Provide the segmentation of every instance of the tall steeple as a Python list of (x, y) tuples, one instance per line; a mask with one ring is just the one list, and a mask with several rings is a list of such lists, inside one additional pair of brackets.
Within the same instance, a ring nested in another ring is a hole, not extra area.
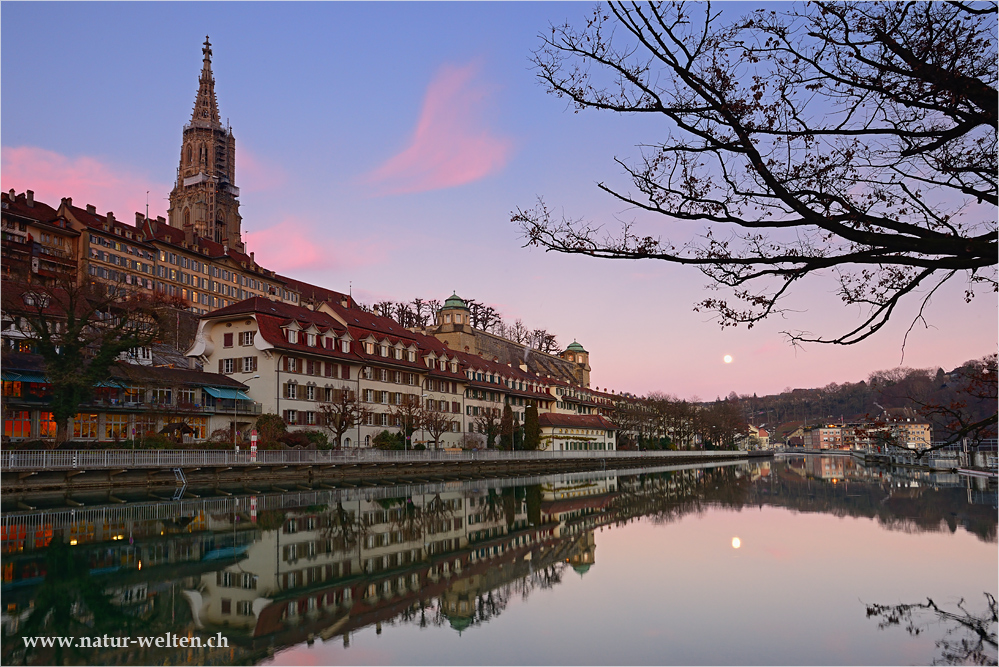
[(211, 67), (212, 49), (207, 35), (203, 48), (203, 67), (199, 82), (199, 87), (192, 116), (192, 124), (196, 122), (208, 122), (216, 126), (221, 127), (216, 96), (214, 87), (215, 83)]
[(175, 186), (170, 194), (169, 221), (170, 225), (223, 244), (242, 252), (244, 248), (241, 238), (241, 219), (238, 200), (239, 190), (235, 185), (235, 140), (231, 130), (221, 124), (211, 63), (212, 51), (207, 35), (202, 49), (203, 63), (198, 90), (190, 123), (184, 126), (180, 160)]

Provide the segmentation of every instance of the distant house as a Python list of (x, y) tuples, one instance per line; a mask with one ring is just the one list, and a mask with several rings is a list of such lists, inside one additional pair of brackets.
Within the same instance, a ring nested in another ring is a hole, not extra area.
[(757, 441), (760, 448), (765, 449), (770, 449), (770, 435), (768, 430), (761, 426), (757, 427), (758, 426), (748, 425), (748, 431), (750, 438), (756, 438)]

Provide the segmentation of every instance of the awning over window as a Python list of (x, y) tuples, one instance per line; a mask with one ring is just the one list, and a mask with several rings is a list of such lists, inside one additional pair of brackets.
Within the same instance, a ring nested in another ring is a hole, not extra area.
[(2, 373), (2, 381), (24, 382), (47, 383), (47, 381), (44, 375), (36, 372), (28, 371), (19, 372), (17, 371), (4, 370)]
[(229, 388), (203, 387), (204, 391), (214, 398), (243, 400), (250, 401), (250, 397), (240, 390)]

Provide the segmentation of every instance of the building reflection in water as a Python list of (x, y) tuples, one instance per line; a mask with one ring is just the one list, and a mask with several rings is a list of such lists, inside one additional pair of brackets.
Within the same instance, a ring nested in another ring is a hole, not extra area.
[[(876, 518), (888, 528), (935, 530), (965, 528), (987, 541), (996, 541), (995, 486), (976, 491), (986, 504), (974, 505), (967, 481), (954, 475), (869, 469), (844, 456), (822, 456), (707, 468), (659, 469), (632, 474), (568, 475), (553, 479), (449, 483), (373, 489), (338, 490), (178, 503), (178, 515), (166, 519), (141, 515), (170, 510), (121, 507), (106, 511), (102, 522), (98, 510), (7, 514), (3, 524), (3, 628), (7, 637), (19, 633), (45, 580), (47, 547), (56, 539), (68, 544), (112, 604), (149, 623), (146, 635), (167, 632), (208, 637), (221, 632), (230, 640), (227, 650), (178, 649), (143, 652), (133, 648), (101, 651), (101, 664), (201, 662), (211, 664), (259, 661), (281, 647), (340, 637), (346, 645), (355, 630), (401, 623), (448, 626), (462, 632), (496, 618), (512, 601), (561, 584), (569, 569), (582, 577), (595, 565), (597, 530), (643, 517), (655, 522), (670, 522), (710, 505), (769, 505)], [(5, 640), (5, 663), (24, 660)]]

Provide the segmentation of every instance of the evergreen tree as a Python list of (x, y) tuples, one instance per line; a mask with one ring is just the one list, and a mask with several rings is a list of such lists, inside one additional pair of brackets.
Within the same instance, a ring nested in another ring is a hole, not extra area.
[(500, 432), (500, 449), (509, 450), (513, 450), (514, 434), (514, 419), (512, 410), (509, 405), (505, 405), (501, 421)]
[(541, 441), (541, 430), (537, 407), (532, 403), (527, 408), (525, 414), (523, 449), (534, 451), (540, 449)]

